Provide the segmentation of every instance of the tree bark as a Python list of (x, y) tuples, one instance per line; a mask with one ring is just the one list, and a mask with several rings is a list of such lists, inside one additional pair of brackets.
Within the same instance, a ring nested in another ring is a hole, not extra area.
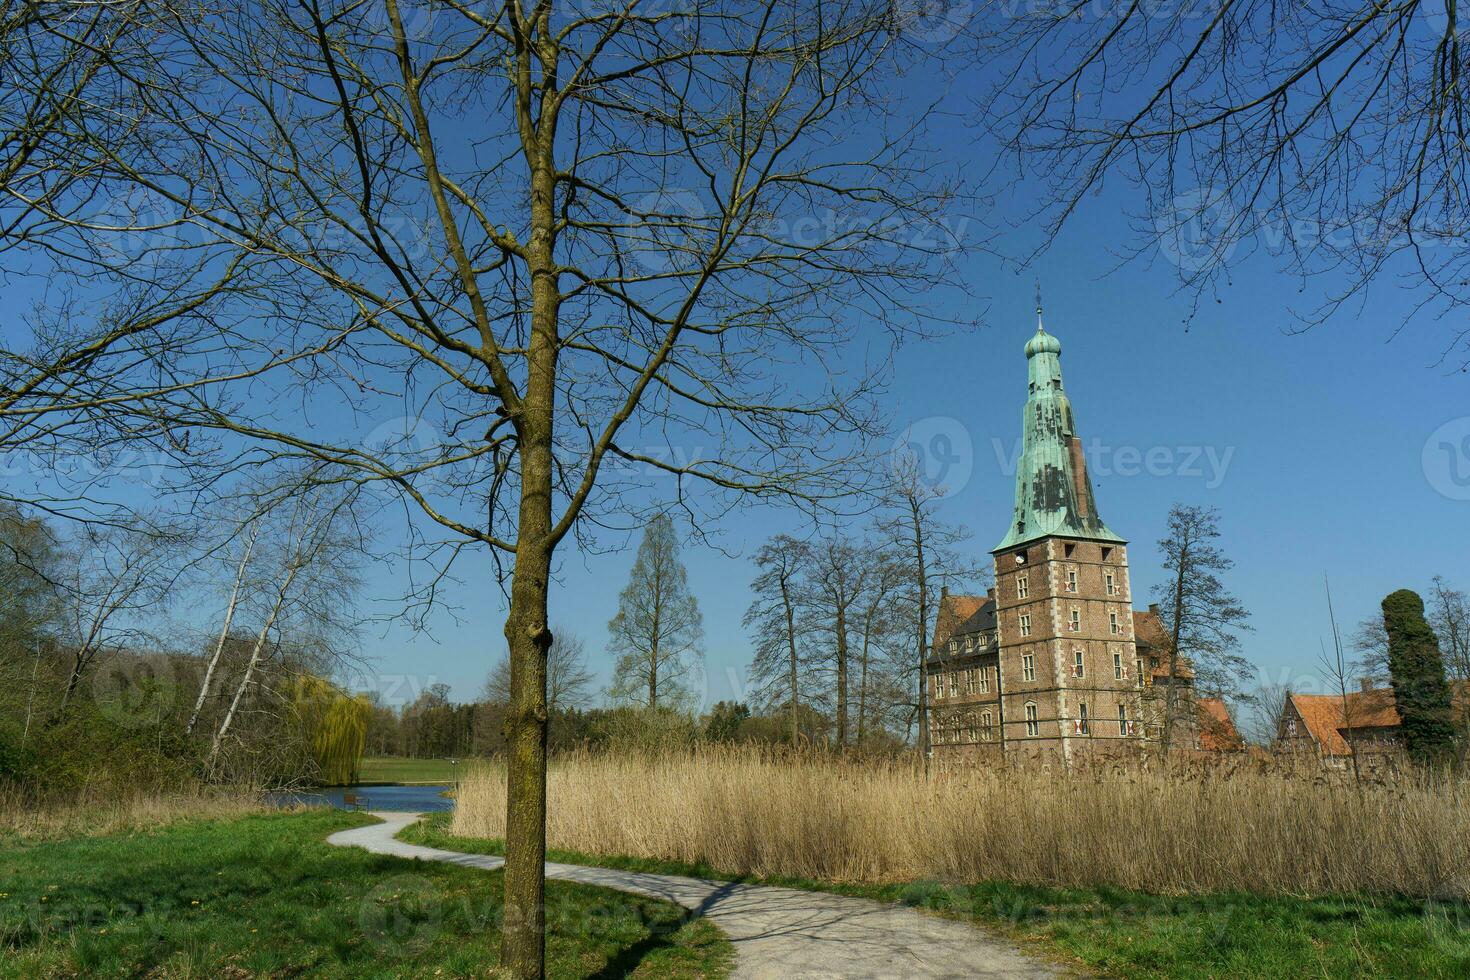
[(913, 523), (918, 593), (917, 646), (918, 656), (917, 685), (917, 699), (919, 719), (918, 746), (926, 777), (929, 769), (929, 716), (927, 704), (927, 681), (925, 669), (927, 644), (928, 593), (922, 516), (917, 498), (911, 495), (908, 500)]
[[(542, 980), (545, 967), (545, 840), (548, 713), (546, 705), (547, 655), (552, 639), (548, 623), (548, 587), (553, 548), (552, 493), (554, 474), (553, 441), (560, 301), (555, 252), (555, 177), (551, 143), (554, 129), (544, 117), (540, 133), (529, 116), (529, 77), (518, 82), (523, 149), (531, 173), (530, 232), (526, 255), (531, 281), (531, 334), (526, 358), (527, 380), (517, 422), (522, 464), (516, 556), (506, 630), (511, 668), (511, 700), (508, 722), (507, 808), (502, 963), (510, 976), (523, 980)], [(542, 64), (555, 64), (554, 52), (543, 52)]]
[(278, 592), (270, 613), (258, 634), (249, 662), (220, 726), (213, 738), (206, 768), (209, 773), (213, 771), (222, 745), (245, 694), (263, 658), (263, 652), (271, 630), (276, 622), (292, 585), (300, 570), (299, 564), (290, 569)]
[(799, 680), (798, 661), (798, 653), (795, 636), (794, 608), (790, 593), (789, 578), (783, 573), (780, 583), (786, 621), (786, 629), (789, 651), (790, 715), (790, 734), (791, 744), (794, 748), (799, 742), (799, 710), (798, 687)]
[(1165, 712), (1162, 735), (1162, 748), (1166, 762), (1171, 745), (1173, 720), (1176, 707), (1176, 696), (1178, 653), (1185, 623), (1186, 611), (1184, 605), (1184, 594), (1186, 578), (1192, 571), (1189, 566), (1189, 543), (1186, 539), (1181, 545), (1178, 568), (1174, 588), (1174, 619), (1169, 654), (1169, 683), (1165, 695)]
[(221, 633), (215, 649), (207, 665), (200, 690), (186, 726), (186, 735), (192, 734), (204, 704), (229, 634), (237, 607), (243, 582), (258, 532), (258, 527), (250, 534), (244, 556), (237, 570)]
[(846, 619), (846, 606), (839, 602), (836, 612), (836, 644), (837, 700), (836, 739), (839, 747), (846, 747), (848, 740), (848, 691), (849, 655)]

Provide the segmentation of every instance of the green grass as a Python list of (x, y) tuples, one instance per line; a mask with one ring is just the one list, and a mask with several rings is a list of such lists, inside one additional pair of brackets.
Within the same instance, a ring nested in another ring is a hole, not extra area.
[[(921, 882), (883, 886), (855, 886), (799, 880), (730, 875), (710, 866), (552, 850), (549, 860), (649, 872), (763, 883), (834, 892), (900, 903), (999, 929), (1036, 954), (1059, 959), (1092, 973), (1129, 978), (1284, 977), (1470, 977), (1470, 905), (1384, 897), (1293, 898), (1240, 893), (1175, 898), (1110, 888), (1074, 889), (1035, 887), (996, 882), (968, 885)], [(447, 812), (405, 829), (403, 839), (464, 852), (500, 854), (502, 842), (456, 837), (447, 832)]]
[[(0, 977), (366, 977), (489, 976), (498, 959), (502, 874), (470, 868), (399, 860), (323, 843), (330, 832), (372, 821), (361, 815), (315, 810), (225, 820), (180, 822), (149, 832), (30, 844), (9, 840), (0, 854)], [(715, 927), (670, 904), (571, 883), (547, 883), (548, 975), (555, 977), (712, 977), (726, 975), (734, 959), (731, 945)]]
[(462, 776), (466, 765), (470, 760), (459, 760), (457, 766), (444, 759), (432, 759), (385, 757), (373, 757), (362, 759), (358, 776), (358, 783), (452, 783)]

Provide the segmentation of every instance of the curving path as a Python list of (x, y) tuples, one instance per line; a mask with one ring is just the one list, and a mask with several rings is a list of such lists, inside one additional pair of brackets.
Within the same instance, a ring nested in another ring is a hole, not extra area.
[[(550, 863), (546, 864), (546, 877), (615, 889), (673, 902), (710, 919), (726, 933), (737, 951), (735, 978), (877, 978), (944, 977), (1023, 978), (1060, 976), (1058, 972), (966, 924), (875, 901), (799, 890)], [(330, 835), (328, 844), (361, 847), (373, 853), (495, 870), (503, 864), (503, 858), (439, 850), (396, 840), (397, 833), (420, 818), (420, 814), (375, 812), (381, 823)]]

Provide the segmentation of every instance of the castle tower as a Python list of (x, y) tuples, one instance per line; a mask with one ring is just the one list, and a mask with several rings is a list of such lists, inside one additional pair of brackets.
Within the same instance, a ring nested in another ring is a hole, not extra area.
[(1063, 384), (1058, 339), (1044, 331), (1039, 300), (1037, 332), (1026, 345), (1029, 391), (1024, 413), (1023, 451), (1018, 464), (1014, 517), (1006, 536), (994, 550), (996, 618), (1003, 744), (1007, 753), (1059, 757), (1069, 763), (1083, 753), (1122, 752), (1138, 748), (1143, 734), (1140, 691), (1142, 669), (1136, 649), (1126, 542), (1101, 522), (1072, 408)]

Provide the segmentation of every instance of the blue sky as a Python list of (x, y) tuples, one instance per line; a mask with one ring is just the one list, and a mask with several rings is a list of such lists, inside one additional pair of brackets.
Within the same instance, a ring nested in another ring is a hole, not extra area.
[[(955, 215), (950, 226), (978, 236), (983, 226), (1004, 231), (954, 270), (964, 287), (932, 297), (939, 318), (981, 318), (980, 325), (898, 351), (887, 407), (894, 429), (947, 435), (961, 452), (944, 516), (971, 529), (973, 555), (984, 560), (1009, 521), (1026, 372), (1022, 348), (1034, 328), (1033, 280), (1042, 282), (1048, 327), (1063, 341), (1063, 364), (1104, 520), (1130, 541), (1136, 604), (1142, 607), (1159, 576), (1156, 542), (1174, 502), (1214, 505), (1222, 511), (1223, 547), (1238, 563), (1226, 582), (1254, 615), (1242, 652), (1272, 680), (1310, 688), (1322, 639), (1329, 635), (1322, 576), (1330, 573), (1340, 619), (1348, 626), (1373, 613), (1381, 596), (1400, 587), (1425, 588), (1435, 573), (1470, 588), (1470, 379), (1436, 363), (1450, 328), (1427, 313), (1405, 321), (1416, 294), (1387, 280), (1326, 325), (1299, 333), (1292, 309), (1309, 309), (1343, 284), (1331, 275), (1304, 280), (1285, 272), (1269, 233), (1239, 244), (1228, 273), (1208, 295), (1183, 292), (1169, 251), (1150, 246), (1126, 264), (1118, 257), (1139, 247), (1140, 197), (1117, 183), (1088, 200), (1053, 245), (1027, 267), (998, 256), (1027, 256), (1038, 238), (1027, 212), (1045, 193), (1040, 182), (1022, 179), (982, 215)], [(487, 555), (464, 559), (446, 596), (455, 608), (437, 613), (426, 636), (398, 623), (362, 634), (373, 675), (358, 681), (404, 703), (431, 683), (449, 683), (458, 699), (473, 698), (501, 649), (502, 607)], [(793, 516), (776, 509), (746, 509), (707, 531), (717, 547), (687, 545), (684, 556), (706, 623), (706, 702), (742, 696), (750, 645), (740, 621), (749, 601), (750, 556), (769, 535), (794, 526)], [(607, 676), (606, 628), (634, 557), (632, 539), (603, 541), (613, 549), (584, 555), (567, 539), (552, 596), (552, 620), (585, 638), (594, 669)], [(986, 170), (994, 151), (951, 119), (940, 136), (940, 156)], [(404, 568), (384, 562), (367, 579), (370, 597), (397, 596)], [(910, 97), (929, 99), (932, 77), (895, 78), (896, 113)], [(956, 83), (954, 109), (964, 112), (969, 89)], [(11, 285), (7, 298), (20, 310), (25, 293)]]
[[(944, 502), (944, 516), (972, 529), (971, 551), (982, 559), (1003, 533), (1012, 505), (1014, 456), (1025, 392), (1024, 344), (1034, 329), (1033, 279), (1042, 281), (1048, 328), (1064, 342), (1063, 365), (1105, 521), (1129, 540), (1137, 606), (1147, 605), (1147, 590), (1160, 579), (1157, 546), (1168, 509), (1175, 501), (1216, 506), (1222, 511), (1223, 546), (1238, 564), (1226, 581), (1253, 614), (1242, 652), (1272, 680), (1310, 689), (1322, 640), (1330, 641), (1322, 577), (1328, 573), (1344, 627), (1374, 612), (1382, 596), (1400, 587), (1425, 588), (1435, 573), (1470, 586), (1466, 544), (1470, 521), (1470, 413), (1466, 378), (1436, 364), (1445, 328), (1426, 316), (1404, 322), (1410, 294), (1387, 289), (1371, 293), (1359, 311), (1303, 333), (1290, 313), (1335, 283), (1292, 278), (1262, 249), (1251, 250), (1184, 328), (1195, 296), (1180, 291), (1176, 268), (1155, 249), (1119, 269), (1117, 255), (1130, 199), (1109, 195), (1095, 200), (1054, 246), (1026, 271), (987, 257), (961, 270), (971, 295), (943, 298), (959, 314), (985, 299), (984, 325), (899, 351), (890, 397), (895, 428), (951, 434), (971, 474)], [(753, 510), (714, 530), (719, 549), (685, 546), (690, 582), (706, 617), (708, 701), (741, 696), (751, 647), (739, 620), (749, 601), (750, 553), (791, 518), (777, 510)], [(448, 682), (460, 698), (473, 696), (487, 667), (486, 637), (498, 641), (502, 611), (494, 602), (471, 607), (461, 591), (460, 623), (441, 618), (432, 639), (395, 629), (366, 643), (383, 675), (407, 690), (432, 682)], [(606, 673), (606, 625), (633, 560), (634, 540), (623, 550), (594, 556), (565, 551), (552, 600), (553, 619), (585, 637), (594, 667)]]

